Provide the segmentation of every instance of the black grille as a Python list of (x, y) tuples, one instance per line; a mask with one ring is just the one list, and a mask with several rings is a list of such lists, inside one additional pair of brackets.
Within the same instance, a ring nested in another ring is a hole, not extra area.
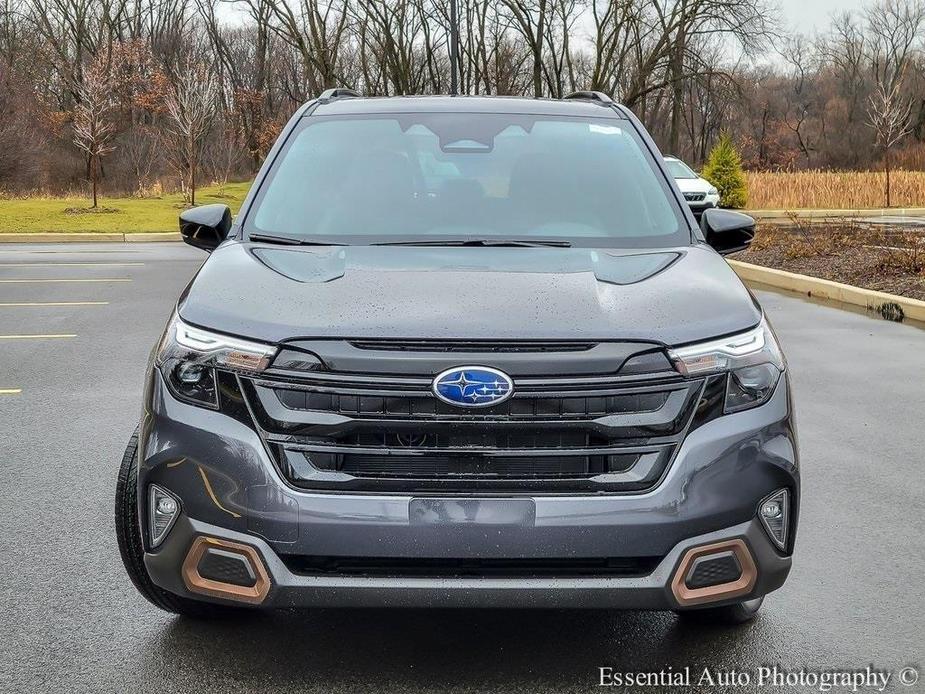
[(256, 584), (256, 577), (247, 559), (239, 554), (210, 547), (202, 557), (197, 567), (199, 574), (204, 578), (238, 586), (251, 587)]
[(570, 352), (587, 351), (594, 347), (596, 343), (535, 341), (513, 341), (509, 342), (446, 340), (437, 342), (429, 340), (356, 340), (349, 343), (358, 349), (382, 351), (407, 351), (437, 353), (520, 353), (543, 352)]
[(585, 455), (506, 456), (497, 452), (450, 455), (438, 453), (385, 455), (372, 453), (337, 453), (303, 452), (307, 462), (319, 470), (339, 471), (360, 476), (384, 477), (438, 478), (450, 476), (466, 477), (529, 478), (534, 479), (557, 478), (582, 478), (590, 475), (623, 471), (633, 466), (639, 458), (639, 454)]
[[(277, 388), (275, 392), (282, 404), (290, 409), (329, 412), (352, 416), (409, 417), (433, 419), (459, 417), (460, 409), (435, 398), (429, 393), (389, 396), (364, 395), (340, 392), (323, 392)], [(657, 410), (665, 404), (668, 391), (658, 391), (590, 397), (547, 397), (513, 398), (495, 407), (480, 409), (478, 416), (486, 419), (492, 417), (526, 419), (541, 417), (587, 418), (622, 412), (645, 412)]]
[(686, 577), (686, 585), (693, 589), (719, 585), (735, 581), (741, 576), (742, 570), (734, 552), (730, 551), (697, 558)]
[(299, 575), (343, 575), (385, 577), (444, 577), (448, 578), (485, 577), (563, 577), (642, 576), (650, 574), (660, 562), (660, 557), (504, 559), (469, 558), (465, 559), (389, 558), (281, 555), (281, 558), (289, 570)]
[(702, 201), (706, 198), (704, 193), (684, 193), (685, 200), (689, 202), (697, 202)]
[[(654, 487), (667, 468), (694, 415), (705, 420), (714, 401), (703, 402), (703, 380), (689, 380), (664, 369), (664, 360), (652, 357), (650, 349), (627, 361), (619, 374), (549, 377), (514, 375), (514, 396), (493, 408), (469, 409), (441, 402), (429, 391), (435, 373), (454, 364), (447, 359), (436, 372), (417, 375), (268, 371), (259, 378), (242, 379), (242, 389), (259, 430), (286, 477), (297, 486), (313, 489), (397, 492), (485, 490), (503, 492), (634, 492)], [(646, 364), (657, 370), (645, 373)]]

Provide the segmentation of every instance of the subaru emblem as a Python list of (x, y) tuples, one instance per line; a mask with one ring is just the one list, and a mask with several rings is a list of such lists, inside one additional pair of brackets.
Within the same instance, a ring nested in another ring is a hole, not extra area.
[(432, 384), (432, 389), (436, 397), (444, 402), (461, 407), (486, 407), (496, 405), (508, 399), (513, 393), (513, 383), (510, 377), (499, 370), (487, 367), (464, 366), (451, 368), (437, 375)]

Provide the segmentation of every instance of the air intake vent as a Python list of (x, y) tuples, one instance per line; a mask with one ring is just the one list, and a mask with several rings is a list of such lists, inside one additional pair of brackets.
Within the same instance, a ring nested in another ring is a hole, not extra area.
[(520, 341), (504, 342), (457, 340), (442, 341), (422, 340), (359, 340), (350, 343), (358, 349), (382, 351), (406, 351), (440, 353), (460, 352), (465, 353), (507, 353), (550, 352), (575, 352), (591, 350), (595, 343), (532, 341)]
[(442, 558), (393, 558), (281, 555), (281, 559), (292, 572), (302, 575), (322, 576), (444, 577), (449, 578), (472, 577), (571, 577), (644, 576), (650, 574), (660, 562), (660, 557), (503, 559), (468, 558), (464, 559)]

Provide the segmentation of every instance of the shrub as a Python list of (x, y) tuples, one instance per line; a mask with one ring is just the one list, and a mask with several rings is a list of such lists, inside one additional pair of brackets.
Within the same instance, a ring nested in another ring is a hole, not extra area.
[(720, 194), (720, 202), (723, 207), (744, 208), (747, 202), (747, 186), (740, 157), (728, 135), (724, 133), (711, 151), (701, 175), (716, 187)]

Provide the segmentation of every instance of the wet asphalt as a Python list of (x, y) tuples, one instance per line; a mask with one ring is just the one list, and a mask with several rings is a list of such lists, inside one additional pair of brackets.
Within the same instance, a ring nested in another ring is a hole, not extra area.
[[(160, 612), (137, 595), (121, 567), (114, 535), (112, 506), (117, 464), (138, 418), (144, 365), (176, 298), (205, 256), (180, 244), (0, 246), (0, 584), (0, 692), (357, 692), (362, 691), (545, 692), (598, 690), (599, 666), (622, 672), (683, 672), (748, 673), (751, 681), (733, 691), (820, 691), (816, 686), (757, 687), (758, 667), (776, 665), (783, 671), (879, 668), (895, 673), (887, 691), (920, 691), (923, 683), (908, 687), (896, 681), (902, 667), (925, 668), (925, 330), (774, 293), (758, 292), (788, 354), (795, 389), (802, 449), (803, 503), (793, 571), (787, 584), (767, 599), (757, 622), (734, 629), (692, 627), (667, 613), (353, 610), (273, 613), (214, 623), (193, 622)], [(631, 691), (686, 691), (646, 685)], [(707, 684), (693, 691), (718, 691)]]

